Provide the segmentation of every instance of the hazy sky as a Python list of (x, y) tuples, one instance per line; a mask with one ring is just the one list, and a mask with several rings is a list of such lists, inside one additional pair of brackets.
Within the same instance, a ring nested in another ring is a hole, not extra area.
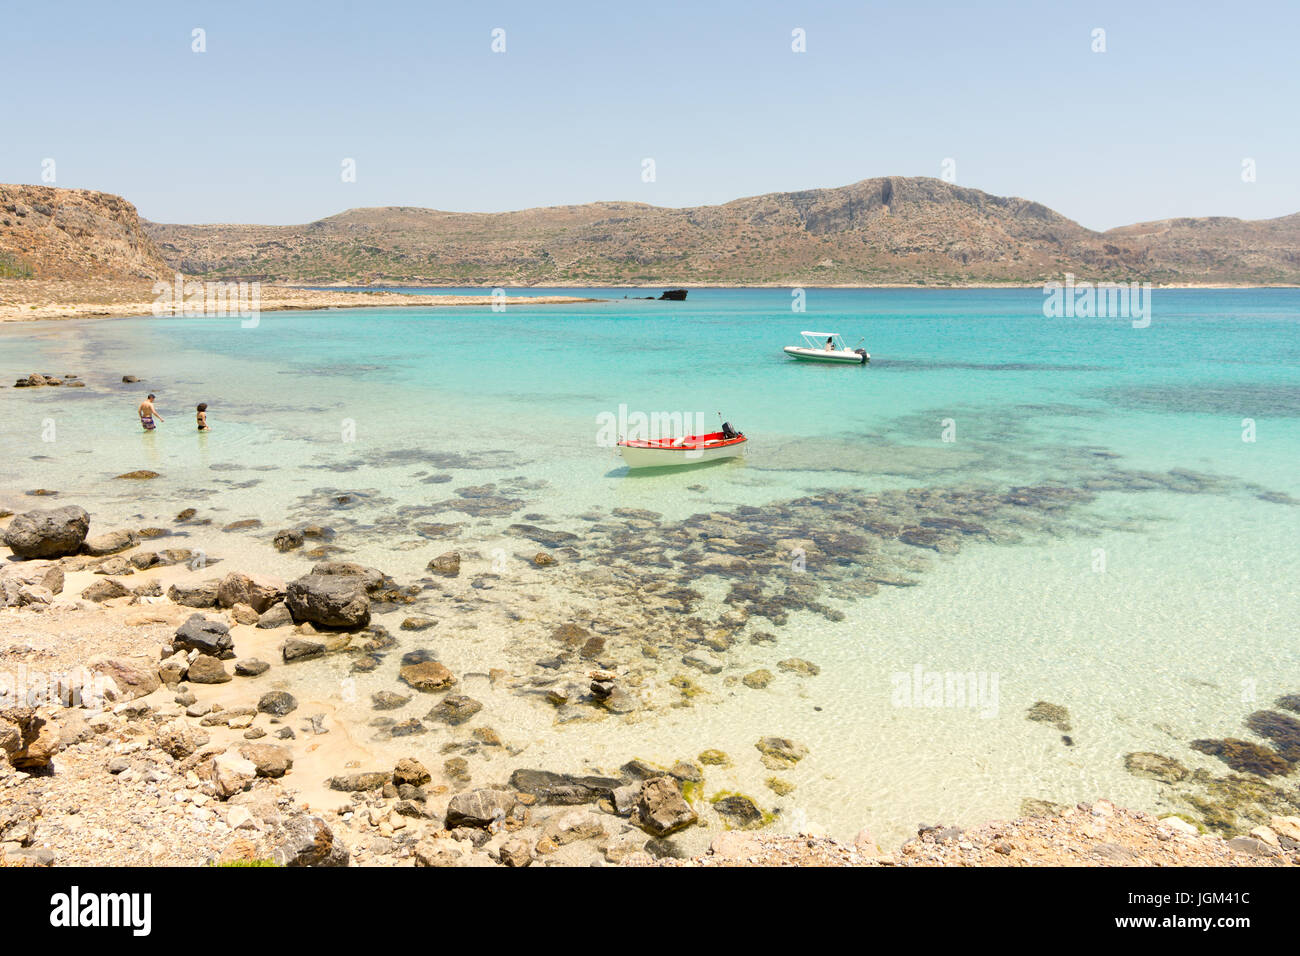
[[(1180, 215), (1264, 218), (1300, 212), (1300, 2), (1087, 2), (629, 3), (264, 2), (11, 3), (0, 18), (4, 112), (0, 133), (0, 182), (41, 182), (43, 160), (54, 159), (55, 184), (121, 193), (156, 221), (298, 223), (359, 206), (406, 205), (479, 212), (614, 199), (677, 206), (715, 203), (766, 192), (840, 185), (879, 175), (940, 175), (951, 158), (957, 184), (1037, 200), (1094, 229)], [(791, 50), (794, 29), (806, 31), (806, 53)], [(192, 52), (194, 28), (205, 30), (206, 52)], [(356, 160), (356, 182), (343, 182), (343, 160)], [(491, 51), (495, 28), (505, 30), (505, 53)], [(1097, 27), (1105, 30), (1105, 53), (1092, 52)], [(642, 181), (645, 158), (655, 162), (655, 182)], [(1246, 159), (1255, 163), (1256, 182), (1242, 182)]]

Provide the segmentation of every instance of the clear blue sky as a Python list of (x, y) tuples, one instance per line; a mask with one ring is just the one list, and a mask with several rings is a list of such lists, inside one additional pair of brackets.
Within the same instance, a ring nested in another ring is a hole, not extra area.
[[(156, 221), (298, 223), (357, 206), (407, 205), (482, 212), (613, 199), (677, 206), (716, 203), (758, 193), (839, 185), (878, 175), (939, 175), (944, 158), (955, 159), (957, 184), (1038, 200), (1094, 229), (1180, 215), (1280, 216), (1300, 211), (1300, 4), (1293, 0), (1234, 2), (864, 2), (848, 3), (502, 2), (60, 2), (6, 3), (2, 25), (4, 116), (0, 140), (0, 182), (40, 182), (42, 159), (55, 159), (58, 185), (119, 192)], [(806, 30), (807, 53), (791, 52), (791, 30)], [(506, 29), (506, 53), (491, 52), (491, 30)], [(357, 182), (341, 182), (341, 161), (356, 159)], [(191, 30), (205, 29), (207, 52), (191, 52)], [(1242, 183), (1242, 159), (1256, 160), (1257, 182)], [(1105, 28), (1107, 53), (1093, 53), (1091, 32)], [(656, 161), (656, 182), (641, 181), (645, 156)]]

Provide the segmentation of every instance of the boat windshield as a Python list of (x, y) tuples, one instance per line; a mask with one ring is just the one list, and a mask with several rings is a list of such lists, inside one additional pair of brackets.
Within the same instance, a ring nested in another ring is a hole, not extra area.
[[(831, 332), (824, 332), (804, 331), (800, 333), (809, 349), (843, 351), (846, 347), (839, 333)], [(828, 340), (830, 345), (827, 349)]]

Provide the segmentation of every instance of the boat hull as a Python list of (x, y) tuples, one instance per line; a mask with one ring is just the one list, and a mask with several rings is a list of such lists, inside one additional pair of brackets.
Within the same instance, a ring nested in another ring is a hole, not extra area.
[(837, 364), (848, 364), (863, 365), (869, 361), (869, 356), (850, 351), (837, 351), (829, 352), (819, 349), (812, 349), (794, 346), (786, 346), (783, 351), (789, 356), (796, 360)]
[(743, 457), (747, 441), (742, 441), (710, 447), (694, 448), (674, 448), (670, 447), (620, 444), (617, 449), (629, 469), (665, 468), (697, 465), (729, 458)]

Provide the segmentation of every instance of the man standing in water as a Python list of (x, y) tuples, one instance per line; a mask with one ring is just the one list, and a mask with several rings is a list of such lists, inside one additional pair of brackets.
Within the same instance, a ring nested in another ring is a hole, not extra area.
[(156, 410), (153, 403), (156, 396), (151, 392), (146, 399), (139, 404), (138, 409), (138, 414), (144, 430), (149, 431), (154, 430), (156, 426), (154, 420), (155, 416), (160, 422), (165, 420)]

